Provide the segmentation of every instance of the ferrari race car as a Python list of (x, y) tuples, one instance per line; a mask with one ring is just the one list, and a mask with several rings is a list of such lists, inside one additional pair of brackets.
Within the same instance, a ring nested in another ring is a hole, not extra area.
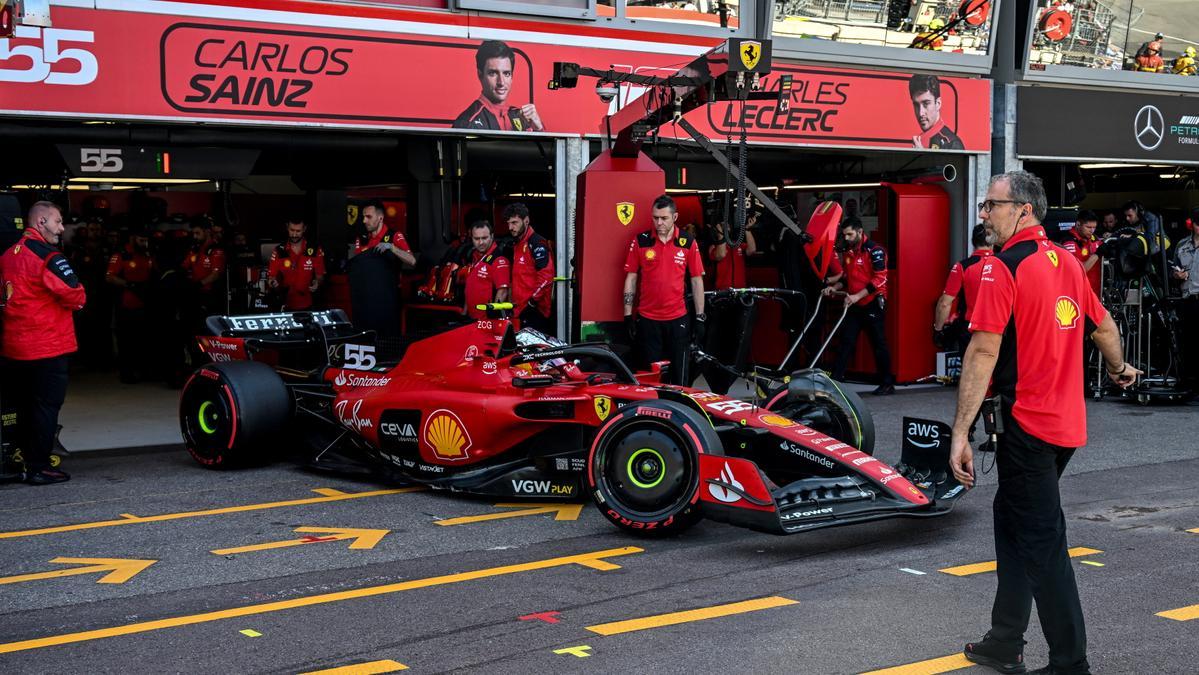
[(375, 344), (374, 333), (356, 330), (340, 310), (335, 311), (208, 318), (209, 335), (198, 337), (200, 349), (213, 361), (193, 373), (181, 394), (180, 419), (187, 450), (204, 467), (222, 468), (264, 463), (297, 446), (300, 461), (316, 468), (363, 471), (385, 480), (503, 498), (580, 498), (585, 491), (607, 519), (622, 529), (650, 534), (677, 533), (705, 517), (778, 535), (899, 516), (937, 516), (948, 512), (963, 490), (947, 472), (947, 451), (913, 449), (896, 468), (873, 458), (874, 426), (860, 399), (817, 370), (800, 371), (766, 400), (745, 401), (691, 388), (661, 384), (665, 362), (635, 374), (605, 343), (565, 344), (529, 329), (517, 333), (506, 319), (481, 319), (405, 345)]

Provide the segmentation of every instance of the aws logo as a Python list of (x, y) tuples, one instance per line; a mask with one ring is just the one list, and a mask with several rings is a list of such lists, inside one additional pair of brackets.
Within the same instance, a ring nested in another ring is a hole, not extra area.
[(460, 418), (453, 412), (443, 409), (435, 410), (427, 419), (422, 432), (422, 437), (437, 457), (447, 460), (460, 460), (469, 458), (468, 451), (472, 445), (472, 441)]

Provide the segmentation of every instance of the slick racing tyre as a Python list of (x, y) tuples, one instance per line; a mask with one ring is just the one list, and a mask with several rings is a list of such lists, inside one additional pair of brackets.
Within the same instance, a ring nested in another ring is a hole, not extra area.
[(875, 440), (875, 430), (872, 416), (859, 396), (830, 378), (821, 371), (813, 369), (795, 372), (786, 387), (776, 392), (768, 400), (767, 409), (855, 447), (869, 455), (873, 455)]
[(180, 403), (180, 420), (182, 433), (188, 451), (197, 462), (209, 468), (233, 468), (262, 461), (270, 456), (266, 446), (284, 429), (291, 414), (292, 403), (290, 395), (280, 376), (268, 365), (250, 360), (206, 364), (193, 374), (184, 387)]
[(597, 506), (606, 518), (623, 530), (650, 536), (665, 536), (683, 531), (700, 519), (698, 500), (700, 454), (723, 454), (720, 439), (704, 417), (685, 405), (669, 401), (658, 400), (628, 404), (614, 415), (599, 432), (591, 448), (588, 467), (588, 485)]

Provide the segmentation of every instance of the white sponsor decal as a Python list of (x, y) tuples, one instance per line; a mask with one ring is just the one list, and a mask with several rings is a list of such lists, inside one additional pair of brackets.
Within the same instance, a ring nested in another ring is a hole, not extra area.
[(859, 458), (853, 460), (853, 464), (859, 466), (872, 462), (877, 461), (874, 457), (868, 456), (863, 457)]
[(729, 399), (725, 400), (709, 403), (704, 406), (715, 411), (727, 414), (733, 414), (746, 411), (751, 410), (755, 407), (754, 405), (743, 401)]
[[(63, 48), (63, 43), (94, 43), (94, 31), (71, 30), (19, 25), (14, 27), (14, 38), (0, 39), (0, 63), (11, 61), (19, 68), (0, 67), (0, 82), (29, 83), (41, 83), (52, 85), (81, 86), (91, 84), (97, 78), (99, 70), (98, 61), (94, 53), (79, 47)], [(15, 46), (11, 44), (14, 39), (38, 41), (42, 44), (24, 44)]]
[(880, 484), (885, 485), (894, 480), (901, 477), (899, 474), (892, 474), (886, 476), (880, 480)]
[(574, 486), (555, 484), (548, 480), (519, 480), (513, 479), (511, 482), (515, 493), (546, 495), (546, 494), (565, 495), (572, 495)]
[(964, 490), (964, 486), (958, 485), (944, 494), (941, 498), (944, 499), (950, 499), (954, 497)]
[(377, 363), (375, 355), (375, 347), (371, 345), (363, 345), (345, 344), (345, 358), (343, 368), (354, 370), (369, 370), (375, 367)]
[(487, 361), (482, 364), (482, 372), (485, 374), (496, 374), (498, 371), (498, 367), (496, 361)]
[[(938, 425), (924, 423), (910, 422), (906, 433), (908, 442), (917, 447), (924, 448), (934, 448), (939, 447), (941, 443)], [(917, 442), (916, 437), (927, 439), (927, 442)]]
[(335, 385), (342, 387), (346, 386), (353, 387), (378, 387), (387, 385), (391, 378), (387, 377), (358, 375), (351, 373), (339, 372), (334, 381)]
[[(720, 485), (713, 484), (709, 484), (709, 491), (712, 497), (719, 501), (726, 503), (734, 503), (743, 499), (740, 495)], [(720, 481), (740, 490), (744, 490), (744, 486), (736, 479), (730, 466), (726, 460), (723, 468), (720, 473)]]
[(417, 441), (417, 433), (413, 425), (409, 423), (382, 423), (380, 426), (380, 433), (401, 440)]
[(346, 413), (349, 401), (345, 400), (340, 401), (335, 404), (335, 410), (340, 422), (349, 428), (359, 432), (364, 429), (373, 427), (373, 423), (369, 418), (365, 419), (359, 418), (358, 415), (364, 401), (360, 399), (354, 403), (347, 418)]
[(831, 459), (822, 456), (794, 443), (784, 441), (780, 443), (780, 448), (800, 457), (828, 468), (834, 468), (835, 464)]
[(830, 507), (822, 507), (824, 508), (813, 509), (804, 511), (792, 512), (781, 516), (781, 520), (788, 521), (828, 514), (832, 513), (833, 509)]

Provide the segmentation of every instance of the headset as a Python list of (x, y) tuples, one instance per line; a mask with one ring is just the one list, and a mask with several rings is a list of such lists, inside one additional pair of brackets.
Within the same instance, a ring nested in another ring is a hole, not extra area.
[(1124, 204), (1121, 210), (1123, 211), (1134, 210), (1137, 216), (1138, 222), (1144, 222), (1145, 210), (1143, 204), (1137, 200), (1133, 200)]

